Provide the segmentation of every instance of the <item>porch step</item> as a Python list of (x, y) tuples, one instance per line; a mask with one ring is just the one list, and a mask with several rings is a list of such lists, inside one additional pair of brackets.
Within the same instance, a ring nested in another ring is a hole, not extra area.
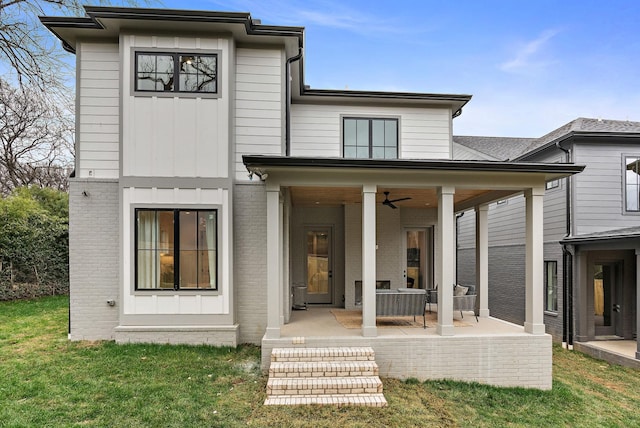
[(348, 405), (371, 406), (382, 407), (388, 405), (382, 393), (383, 386), (378, 374), (378, 370), (373, 349), (369, 347), (358, 347), (348, 348), (330, 347), (328, 348), (276, 348), (272, 350), (265, 405), (297, 405), (314, 404), (343, 406)]

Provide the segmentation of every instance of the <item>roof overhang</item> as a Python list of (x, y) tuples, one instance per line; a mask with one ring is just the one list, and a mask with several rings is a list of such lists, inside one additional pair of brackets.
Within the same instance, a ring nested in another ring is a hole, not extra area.
[[(280, 186), (301, 189), (298, 199), (310, 200), (304, 196), (316, 189), (315, 196), (320, 199), (323, 193), (320, 188), (347, 189), (338, 193), (334, 191), (332, 196), (337, 203), (354, 203), (354, 195), (358, 196), (363, 183), (377, 184), (380, 195), (384, 191), (392, 191), (395, 196), (411, 196), (413, 200), (402, 205), (414, 207), (435, 206), (437, 188), (443, 186), (454, 186), (456, 190), (455, 210), (460, 211), (521, 193), (527, 189), (536, 187), (544, 189), (544, 182), (570, 176), (583, 170), (585, 166), (565, 163), (524, 163), (484, 161), (429, 160), (394, 159), (390, 160), (294, 157), (254, 155), (243, 155), (243, 161), (250, 174)], [(318, 199), (313, 203), (320, 204), (330, 202)]]
[(625, 240), (634, 240), (639, 241), (637, 245), (640, 245), (640, 227), (635, 227), (633, 228), (626, 228), (588, 234), (566, 237), (559, 242), (562, 244), (578, 245), (583, 244), (600, 244), (608, 242), (617, 242)]
[[(296, 54), (303, 43), (304, 27), (262, 25), (253, 19), (249, 13), (236, 12), (199, 11), (167, 9), (84, 6), (86, 17), (40, 17), (41, 22), (62, 41), (64, 48), (74, 53), (78, 40), (96, 39), (117, 41), (121, 32), (148, 32), (173, 34), (231, 34), (240, 43), (265, 44), (284, 44), (288, 54)], [(162, 30), (158, 29), (158, 22), (162, 22)]]
[(557, 147), (567, 140), (580, 138), (583, 141), (587, 141), (600, 142), (602, 138), (613, 139), (620, 141), (636, 142), (635, 140), (640, 137), (640, 133), (634, 132), (605, 132), (571, 131), (546, 143), (541, 146), (522, 155), (514, 159), (516, 161), (522, 161), (532, 157), (551, 148)]

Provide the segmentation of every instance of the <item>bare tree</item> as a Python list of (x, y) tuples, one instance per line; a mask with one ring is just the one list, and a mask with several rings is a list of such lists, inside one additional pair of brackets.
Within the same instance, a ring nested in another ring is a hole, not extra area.
[(66, 105), (50, 102), (50, 98), (37, 88), (24, 85), (20, 87), (13, 87), (6, 82), (0, 79), (0, 193), (6, 195), (18, 186), (34, 184), (44, 187), (51, 187), (66, 190), (68, 175), (73, 154), (73, 127), (72, 110)]

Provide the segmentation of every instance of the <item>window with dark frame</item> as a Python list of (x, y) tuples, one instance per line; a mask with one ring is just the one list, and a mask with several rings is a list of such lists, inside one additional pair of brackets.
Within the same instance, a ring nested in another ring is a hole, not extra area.
[(218, 54), (204, 54), (157, 52), (135, 52), (135, 92), (166, 92), (189, 93), (202, 93), (215, 94), (218, 90), (217, 80), (218, 60)]
[(135, 210), (135, 290), (214, 290), (218, 290), (217, 265), (217, 209), (201, 210), (177, 209), (151, 209), (141, 208)]
[(353, 118), (347, 117), (343, 119), (343, 158), (350, 158), (379, 159), (398, 159), (398, 119), (368, 118)]
[(640, 212), (640, 156), (626, 156), (625, 159), (625, 211), (630, 212)]
[(545, 311), (553, 312), (557, 312), (557, 261), (544, 261), (545, 275)]

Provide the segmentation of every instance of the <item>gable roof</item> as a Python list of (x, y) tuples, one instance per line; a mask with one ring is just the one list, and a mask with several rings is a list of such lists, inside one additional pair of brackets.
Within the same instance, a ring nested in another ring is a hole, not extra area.
[(587, 118), (580, 117), (550, 132), (539, 138), (486, 137), (482, 136), (453, 136), (453, 142), (488, 155), (500, 160), (523, 160), (555, 144), (573, 136), (581, 135), (586, 136), (640, 136), (640, 122)]

